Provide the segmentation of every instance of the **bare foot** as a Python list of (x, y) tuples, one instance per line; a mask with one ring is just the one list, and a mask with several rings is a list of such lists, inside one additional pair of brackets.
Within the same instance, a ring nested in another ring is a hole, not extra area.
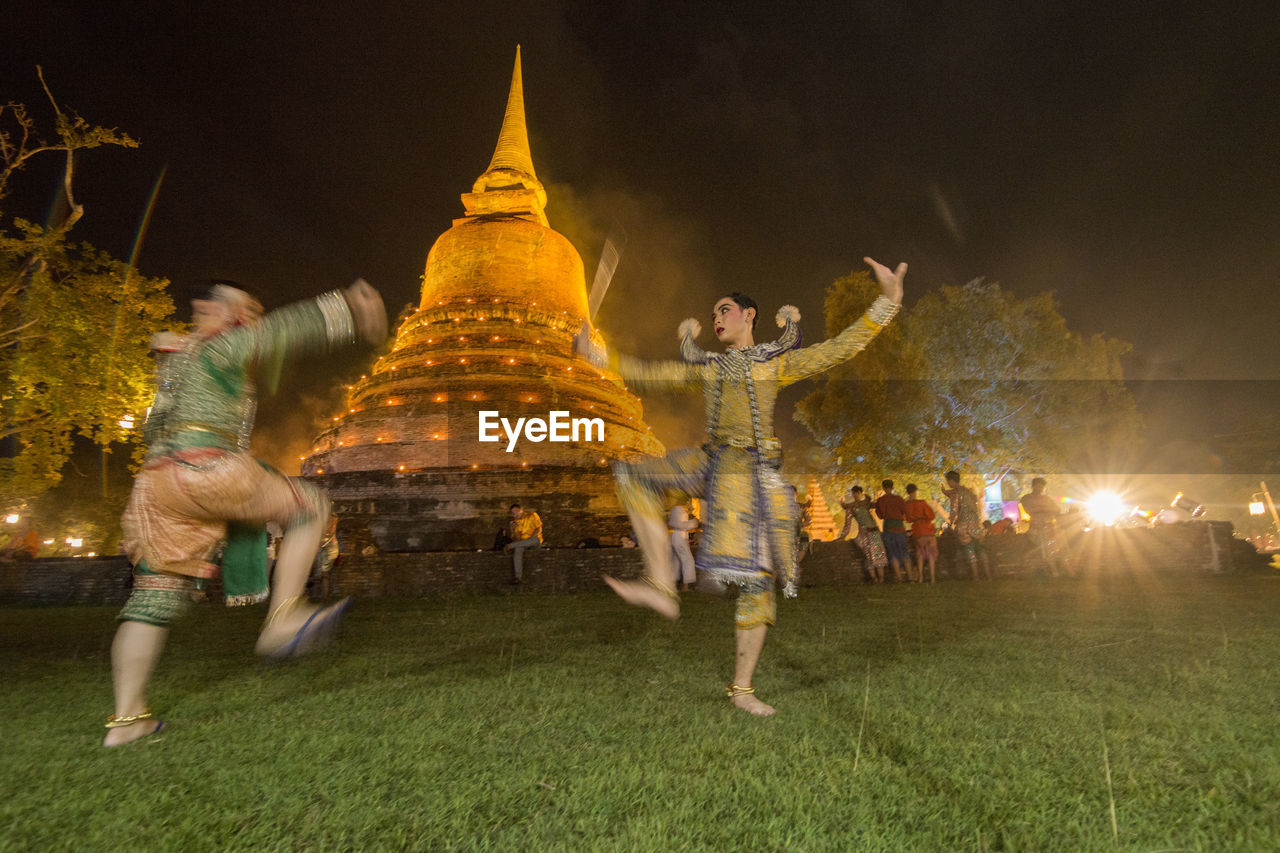
[(679, 619), (680, 605), (677, 600), (667, 596), (657, 589), (642, 581), (621, 581), (605, 574), (604, 580), (623, 600), (630, 604), (649, 608), (671, 620)]
[(741, 694), (736, 696), (731, 697), (730, 701), (737, 707), (754, 715), (765, 717), (775, 715), (776, 709), (756, 698), (754, 694)]
[(166, 726), (163, 721), (148, 718), (128, 725), (108, 729), (103, 743), (103, 747), (112, 747), (124, 745), (158, 733)]

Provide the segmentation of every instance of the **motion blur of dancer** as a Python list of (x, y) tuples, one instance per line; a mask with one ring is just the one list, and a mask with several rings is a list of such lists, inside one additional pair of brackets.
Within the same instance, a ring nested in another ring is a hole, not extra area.
[(633, 463), (614, 462), (619, 494), (644, 552), (646, 575), (642, 581), (605, 580), (626, 602), (651, 608), (670, 619), (679, 618), (679, 600), (675, 591), (663, 499), (667, 490), (705, 499), (704, 531), (695, 566), (711, 587), (737, 586), (735, 676), (725, 691), (735, 706), (764, 717), (776, 711), (754, 695), (753, 677), (768, 627), (776, 621), (775, 583), (791, 598), (796, 594), (795, 502), (779, 474), (782, 447), (772, 433), (774, 405), (779, 388), (823, 371), (854, 356), (893, 318), (900, 306), (906, 263), (892, 270), (867, 258), (883, 291), (866, 313), (838, 336), (811, 347), (799, 348), (798, 311), (788, 306), (777, 314), (784, 333), (777, 341), (756, 345), (753, 332), (759, 309), (750, 297), (735, 293), (715, 301), (712, 324), (725, 353), (705, 353), (693, 343), (701, 325), (690, 319), (681, 324), (683, 362), (650, 362), (604, 353), (585, 328), (576, 341), (577, 350), (599, 366), (609, 366), (632, 386), (701, 391), (705, 394), (708, 441), (703, 447), (675, 450), (663, 458)]
[(260, 318), (261, 306), (244, 291), (225, 285), (214, 286), (207, 299), (193, 300), (195, 331), (169, 358), (146, 428), (150, 448), (122, 519), (123, 545), (135, 567), (133, 591), (123, 610), (111, 652), (116, 712), (108, 718), (105, 747), (125, 744), (159, 732), (165, 723), (154, 720), (145, 698), (147, 684), (165, 644), (170, 624), (187, 608), (196, 578), (211, 577), (218, 569), (209, 561), (226, 537), (229, 522), (259, 526), (275, 520), (286, 532), (277, 554), (268, 617), (255, 646), (259, 655), (283, 660), (321, 646), (333, 632), (348, 600), (323, 609), (305, 602), (305, 584), (329, 515), (329, 499), (319, 488), (299, 478), (290, 478), (259, 463), (247, 453), (257, 399), (251, 369), (277, 367), (283, 359), (330, 350), (362, 340), (375, 344), (386, 338), (388, 320), (378, 291), (360, 279), (349, 287), (282, 308)]

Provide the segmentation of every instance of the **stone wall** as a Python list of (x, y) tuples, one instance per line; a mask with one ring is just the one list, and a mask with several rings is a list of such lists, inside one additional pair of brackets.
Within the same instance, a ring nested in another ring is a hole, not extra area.
[[(373, 550), (372, 554), (344, 553), (331, 573), (329, 596), (443, 596), (508, 592), (511, 569), (510, 555), (493, 551), (389, 552)], [(1215, 571), (1209, 524), (1193, 523), (1151, 529), (1099, 530), (1078, 536), (1070, 545), (1074, 563), (1087, 573), (1111, 573), (1141, 570), (1183, 572)], [(126, 600), (129, 589), (129, 564), (122, 556), (79, 559), (43, 559), (0, 565), (0, 606), (25, 605), (116, 604)], [(616, 548), (546, 548), (525, 553), (523, 593), (564, 594), (604, 588), (600, 576), (637, 577), (643, 569), (639, 550)], [(864, 582), (864, 564), (860, 550), (851, 541), (815, 542), (800, 564), (802, 587), (848, 586)], [(1042, 570), (1028, 536), (989, 537), (986, 544), (997, 575), (1031, 575)], [(1232, 572), (1267, 566), (1249, 544), (1231, 536), (1231, 524), (1211, 523), (1217, 551), (1216, 571)], [(957, 564), (953, 538), (941, 537), (940, 577), (968, 578), (968, 569)], [(210, 597), (216, 599), (222, 594), (219, 581), (206, 582)]]
[[(508, 590), (512, 572), (510, 554), (490, 551), (479, 552), (383, 553), (368, 556), (344, 555), (331, 573), (331, 594), (363, 597), (455, 595), (478, 592), (498, 592)], [(643, 569), (639, 549), (607, 548), (544, 549), (524, 552), (522, 591), (540, 593), (566, 593), (603, 588), (602, 574), (625, 577), (637, 577)]]
[(29, 605), (113, 604), (124, 602), (130, 592), (131, 568), (125, 557), (95, 557), (91, 558), (47, 558), (0, 564), (0, 606)]
[[(455, 552), (344, 554), (331, 573), (329, 597), (348, 595), (360, 597), (396, 596), (443, 596), (507, 592), (511, 575), (511, 555), (492, 551)], [(127, 599), (130, 588), (130, 566), (124, 556), (82, 559), (43, 559), (0, 566), (0, 606), (29, 605), (120, 604)], [(643, 565), (638, 549), (606, 548), (543, 549), (525, 552), (523, 592), (556, 594), (603, 588), (602, 573), (626, 578), (639, 576)], [(204, 586), (213, 600), (221, 598), (221, 581), (212, 578)]]
[(383, 552), (424, 552), (487, 549), (493, 545), (496, 532), (510, 522), (509, 507), (514, 501), (539, 514), (544, 524), (543, 541), (556, 548), (572, 548), (585, 538), (595, 538), (604, 544), (617, 544), (630, 525), (618, 500), (613, 475), (606, 466), (588, 469), (545, 467), (521, 471), (350, 472), (325, 477), (322, 482), (333, 500), (343, 550), (362, 554), (370, 545)]

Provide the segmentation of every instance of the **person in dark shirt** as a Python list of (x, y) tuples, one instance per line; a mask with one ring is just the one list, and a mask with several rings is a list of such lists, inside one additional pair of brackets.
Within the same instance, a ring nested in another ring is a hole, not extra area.
[(1032, 480), (1032, 491), (1020, 497), (1020, 505), (1029, 517), (1028, 534), (1041, 560), (1052, 578), (1065, 571), (1057, 534), (1058, 519), (1061, 503), (1047, 494), (1047, 481), (1041, 477), (1037, 477)]

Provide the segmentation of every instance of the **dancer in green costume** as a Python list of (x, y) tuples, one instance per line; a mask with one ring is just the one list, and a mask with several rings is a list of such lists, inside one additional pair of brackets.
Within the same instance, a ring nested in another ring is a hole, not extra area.
[[(257, 462), (247, 452), (257, 398), (250, 372), (256, 366), (276, 367), (282, 359), (349, 345), (360, 339), (376, 344), (386, 338), (387, 320), (380, 294), (359, 280), (350, 287), (282, 308), (258, 320), (257, 302), (242, 291), (221, 284), (206, 299), (195, 301), (195, 335), (170, 357), (146, 428), (150, 448), (122, 519), (123, 547), (136, 567), (133, 592), (120, 615), (121, 623), (111, 649), (115, 711), (108, 719), (105, 746), (116, 746), (158, 733), (165, 724), (154, 720), (145, 700), (146, 686), (167, 638), (169, 624), (186, 608), (196, 578), (211, 577), (218, 569), (210, 561), (226, 537), (229, 522), (258, 526), (274, 520), (287, 532), (278, 552), (268, 618), (257, 641), (257, 654), (273, 658), (291, 657), (321, 645), (332, 633), (348, 601), (322, 609), (305, 602), (305, 584), (328, 517), (329, 501), (319, 488), (299, 478), (289, 478)], [(258, 596), (250, 577), (229, 578), (237, 595)]]

